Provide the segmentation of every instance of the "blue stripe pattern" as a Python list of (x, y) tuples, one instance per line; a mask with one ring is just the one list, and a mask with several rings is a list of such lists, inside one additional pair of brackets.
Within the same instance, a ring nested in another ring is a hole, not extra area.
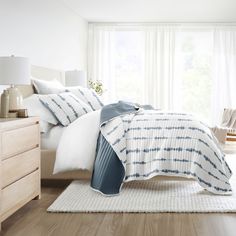
[(142, 174), (137, 173), (129, 175), (128, 174), (125, 178), (126, 181), (131, 178), (135, 177), (138, 178), (142, 178), (140, 177), (146, 178), (153, 174), (165, 175), (166, 174), (173, 174), (177, 176), (180, 175), (191, 176), (198, 180), (199, 182), (204, 184), (206, 186), (210, 188), (212, 188), (218, 191), (223, 192), (230, 192), (232, 191), (230, 187), (228, 188), (221, 188), (217, 186), (213, 186), (212, 184), (208, 182), (203, 180), (203, 179), (198, 176), (197, 175), (197, 174), (190, 171), (184, 171), (182, 172), (178, 170), (174, 170), (162, 169), (160, 170), (156, 169), (146, 174), (140, 175)]
[(80, 100), (79, 100), (74, 96), (72, 96), (70, 95), (71, 98), (81, 105), (81, 106), (85, 113), (86, 113), (90, 112), (83, 106), (83, 103), (82, 105)]
[(66, 90), (67, 92), (71, 92), (80, 99), (84, 102), (94, 111), (102, 108), (103, 106), (103, 104), (96, 93), (92, 90), (88, 88), (84, 87), (76, 86), (78, 87), (67, 88)]
[(95, 109), (92, 104), (88, 99), (83, 92), (84, 91), (80, 91), (82, 90), (78, 88), (79, 93), (82, 95), (85, 100), (89, 105), (94, 112), (95, 110)]
[(69, 92), (68, 92), (57, 94), (41, 95), (39, 98), (43, 105), (45, 105), (50, 112), (54, 115), (61, 125), (66, 126), (67, 126), (71, 123), (76, 119), (85, 114), (92, 111), (89, 106), (88, 106), (83, 102), (77, 99), (73, 94)]
[(103, 104), (96, 94), (92, 91), (92, 94), (93, 96), (97, 101), (102, 108), (103, 106)]
[(114, 125), (104, 126), (104, 131), (105, 137), (118, 155), (126, 170), (126, 174), (125, 181), (129, 181), (137, 179), (149, 178), (155, 175), (170, 175), (192, 177), (196, 179), (201, 186), (214, 193), (231, 193), (231, 187), (228, 180), (232, 173), (224, 159), (224, 155), (216, 144), (208, 127), (200, 121), (197, 120), (192, 116), (188, 114), (171, 112), (149, 111), (147, 112), (142, 110), (136, 114), (125, 115), (116, 119), (112, 120)]
[(202, 165), (199, 163), (198, 162), (185, 159), (179, 159), (175, 158), (171, 159), (163, 158), (154, 158), (154, 159), (147, 161), (142, 161), (126, 162), (127, 167), (129, 165), (143, 165), (154, 162), (179, 162), (192, 163), (193, 165), (197, 165), (201, 169), (209, 175), (216, 179), (220, 181), (222, 181), (226, 184), (228, 185), (230, 184), (222, 180), (218, 177), (212, 173), (208, 170), (204, 169)]
[(126, 132), (134, 131), (137, 130), (135, 131), (148, 130), (166, 130), (164, 129), (169, 130), (185, 130), (187, 129), (197, 131), (207, 135), (212, 141), (212, 137), (202, 129), (196, 128), (197, 127), (192, 127), (176, 126), (168, 126), (164, 127), (158, 126), (154, 126), (156, 127), (134, 127), (128, 128)]

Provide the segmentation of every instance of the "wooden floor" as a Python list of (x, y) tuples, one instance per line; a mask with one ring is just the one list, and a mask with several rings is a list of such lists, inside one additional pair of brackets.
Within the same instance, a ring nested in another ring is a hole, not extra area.
[[(68, 181), (60, 181), (61, 187), (42, 187), (42, 199), (32, 201), (9, 218), (3, 222), (1, 235), (12, 236), (61, 236), (72, 236), (76, 235), (81, 236), (105, 236), (109, 235), (124, 236), (145, 236), (149, 235), (162, 236), (236, 236), (236, 214), (183, 214), (173, 213), (139, 214), (101, 213), (94, 214), (90, 213), (86, 214), (56, 213), (47, 213), (46, 210), (50, 205), (60, 194), (68, 184)], [(228, 155), (226, 158), (233, 172), (236, 173), (236, 155)], [(47, 180), (46, 185), (56, 182), (49, 183)], [(235, 173), (232, 178), (236, 178)]]
[(89, 213), (88, 214), (50, 213), (46, 212), (47, 207), (52, 203), (63, 190), (63, 188), (42, 187), (42, 200), (34, 200), (13, 215), (2, 224), (2, 230), (1, 235), (14, 236), (44, 236), (48, 235), (63, 236), (70, 236), (77, 235), (82, 236), (99, 235), (103, 236), (110, 235), (124, 236), (126, 235), (130, 236), (134, 235), (141, 236), (149, 235), (162, 236), (221, 236), (236, 236), (236, 214), (175, 214), (171, 213), (151, 214), (123, 214), (99, 213), (95, 214)]

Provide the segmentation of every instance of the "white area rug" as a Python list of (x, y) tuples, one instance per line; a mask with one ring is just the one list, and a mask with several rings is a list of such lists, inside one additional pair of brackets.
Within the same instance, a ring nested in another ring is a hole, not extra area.
[(224, 196), (214, 195), (202, 189), (196, 181), (184, 181), (154, 180), (135, 182), (131, 182), (124, 184), (121, 192), (119, 196), (111, 197), (105, 197), (91, 189), (88, 182), (76, 181), (72, 182), (67, 188), (48, 209), (48, 212), (236, 212), (236, 181), (231, 181), (234, 193), (232, 196)]

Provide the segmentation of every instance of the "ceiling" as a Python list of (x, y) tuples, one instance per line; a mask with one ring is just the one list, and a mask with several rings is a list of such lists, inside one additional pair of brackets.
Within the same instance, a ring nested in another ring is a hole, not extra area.
[(236, 22), (236, 0), (63, 0), (65, 4), (72, 9), (78, 14), (90, 22)]

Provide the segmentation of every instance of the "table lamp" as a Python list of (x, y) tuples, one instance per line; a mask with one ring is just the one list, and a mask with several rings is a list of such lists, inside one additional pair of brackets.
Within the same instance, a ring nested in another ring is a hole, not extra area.
[(68, 86), (78, 86), (87, 87), (87, 83), (86, 74), (84, 71), (74, 70), (72, 71), (66, 71), (65, 74), (65, 85)]
[(30, 84), (30, 66), (29, 59), (24, 57), (19, 57), (11, 56), (9, 57), (0, 57), (0, 85), (10, 85), (10, 88), (8, 88), (9, 98), (9, 111), (11, 112), (16, 111), (22, 108), (22, 104), (23, 98), (21, 93), (15, 85), (25, 85)]

